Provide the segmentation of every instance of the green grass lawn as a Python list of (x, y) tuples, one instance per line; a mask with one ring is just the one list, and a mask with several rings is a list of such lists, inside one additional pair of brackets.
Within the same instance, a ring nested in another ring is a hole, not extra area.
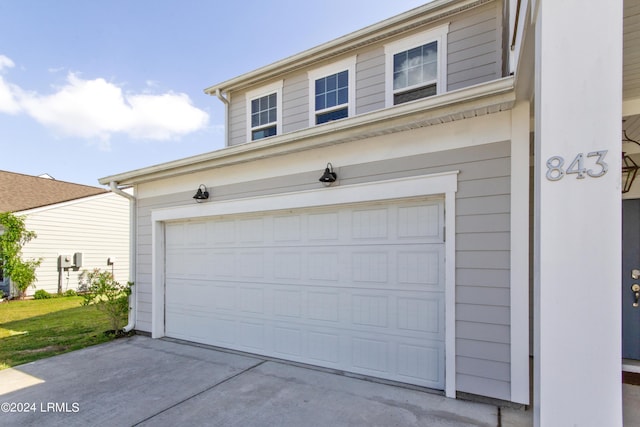
[(112, 340), (114, 335), (107, 336), (103, 333), (111, 328), (106, 314), (97, 310), (94, 306), (82, 306), (83, 297), (77, 296), (38, 300), (15, 301), (0, 303), (0, 370), (36, 360), (71, 351)]

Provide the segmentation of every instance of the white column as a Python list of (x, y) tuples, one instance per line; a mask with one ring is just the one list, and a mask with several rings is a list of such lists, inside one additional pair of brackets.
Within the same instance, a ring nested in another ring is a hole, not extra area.
[[(550, 426), (622, 426), (620, 293), (621, 229), (620, 159), (622, 95), (622, 0), (539, 0), (533, 10), (536, 35), (535, 133), (536, 140), (534, 288), (535, 314), (534, 425)], [(606, 173), (598, 161), (608, 164)]]

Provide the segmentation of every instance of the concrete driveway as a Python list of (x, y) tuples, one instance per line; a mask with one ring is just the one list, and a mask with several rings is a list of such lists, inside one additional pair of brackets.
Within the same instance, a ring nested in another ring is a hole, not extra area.
[(0, 426), (131, 426), (135, 425), (154, 426), (408, 426), (485, 426), (530, 425), (530, 413), (519, 410), (499, 410), (495, 406), (450, 399), (421, 391), (363, 380), (280, 362), (226, 352), (184, 343), (136, 336), (0, 371)]

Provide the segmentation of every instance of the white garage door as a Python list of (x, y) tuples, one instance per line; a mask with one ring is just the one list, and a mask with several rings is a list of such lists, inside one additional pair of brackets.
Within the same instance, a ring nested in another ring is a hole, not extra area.
[(413, 200), (229, 216), (166, 224), (166, 273), (165, 332), (167, 336), (439, 389), (444, 389), (444, 251), (443, 234), (444, 210), (442, 200)]

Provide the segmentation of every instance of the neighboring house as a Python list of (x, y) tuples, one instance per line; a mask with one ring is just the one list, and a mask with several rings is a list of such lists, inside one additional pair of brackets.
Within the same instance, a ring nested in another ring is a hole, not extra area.
[[(82, 272), (97, 269), (112, 271), (117, 281), (125, 283), (129, 280), (129, 201), (123, 197), (101, 188), (59, 181), (47, 176), (39, 177), (4, 171), (0, 171), (0, 211), (26, 217), (25, 224), (27, 229), (36, 233), (37, 237), (23, 247), (22, 255), (24, 259), (42, 259), (41, 265), (36, 270), (37, 282), (27, 290), (27, 296), (39, 289), (52, 293), (69, 290), (77, 290), (87, 283)], [(15, 290), (11, 289), (8, 278), (3, 279), (3, 292), (15, 295)]]
[[(136, 329), (158, 337), (167, 336), (435, 389), (450, 397), (477, 396), (534, 406), (536, 425), (621, 425), (620, 372), (622, 368), (620, 288), (630, 309), (632, 293), (620, 279), (621, 119), (624, 114), (631, 139), (640, 113), (640, 80), (630, 52), (639, 52), (640, 12), (639, 2), (625, 1), (625, 68), (622, 53), (623, 2), (595, 0), (587, 7), (575, 0), (438, 0), (280, 61), (205, 89), (226, 107), (226, 149), (103, 178), (101, 184), (134, 186), (136, 197)], [(640, 248), (640, 231), (632, 235), (632, 247)], [(631, 349), (637, 340), (632, 329), (626, 348)], [(633, 360), (625, 360), (625, 369), (635, 370)], [(625, 330), (636, 327), (631, 313)], [(640, 352), (626, 355), (626, 359), (640, 359)], [(531, 354), (535, 373), (530, 377)]]

